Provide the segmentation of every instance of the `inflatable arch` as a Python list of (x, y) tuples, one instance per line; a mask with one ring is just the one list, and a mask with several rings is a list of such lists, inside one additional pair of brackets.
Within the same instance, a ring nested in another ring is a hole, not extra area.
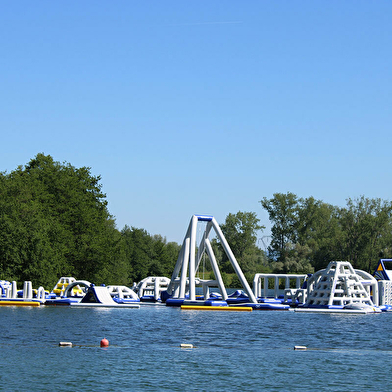
[(84, 295), (85, 293), (91, 285), (92, 284), (88, 281), (82, 280), (76, 280), (71, 283), (69, 283), (64, 292), (64, 297), (68, 298), (73, 296), (73, 289), (76, 288), (78, 292), (83, 291), (81, 288), (81, 287), (85, 287), (86, 288), (84, 293), (81, 294)]

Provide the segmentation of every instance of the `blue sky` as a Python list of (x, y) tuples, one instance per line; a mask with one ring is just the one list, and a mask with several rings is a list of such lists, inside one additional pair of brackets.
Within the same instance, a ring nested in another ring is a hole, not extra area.
[(101, 182), (119, 230), (127, 224), (181, 243), (192, 214), (211, 214), (222, 224), (228, 214), (240, 211), (256, 212), (262, 224), (271, 227), (259, 201), (263, 198), (290, 191), (301, 197), (312, 196), (330, 204), (344, 206), (347, 199), (362, 196), (390, 200), (392, 192), (390, 157), (392, 137), (392, 51), (392, 3), (386, 0), (238, 1), (136, 1), (126, 0), (6, 1), (0, 3), (0, 128), (1, 132), (0, 171), (10, 172), (20, 165), (25, 165), (40, 152), (51, 155), (56, 161), (91, 167), (92, 174), (102, 176)]

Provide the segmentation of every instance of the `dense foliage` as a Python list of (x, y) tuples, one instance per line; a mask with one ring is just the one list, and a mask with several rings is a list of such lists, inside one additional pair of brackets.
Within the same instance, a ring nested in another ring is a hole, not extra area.
[(353, 200), (348, 198), (346, 207), (336, 207), (310, 197), (305, 199), (299, 198), (291, 192), (285, 194), (275, 193), (271, 199), (263, 198), (261, 202), (262, 207), (268, 211), (270, 220), (273, 224), (271, 231), (272, 239), (268, 252), (270, 265), (273, 270), (284, 272), (310, 272), (326, 267), (331, 260), (343, 260), (351, 262), (355, 268), (360, 269), (373, 273), (379, 258), (389, 258), (392, 254), (392, 202), (376, 199), (368, 199), (363, 196)]
[(30, 279), (35, 286), (53, 287), (60, 276), (73, 276), (91, 281), (97, 284), (128, 284), (150, 275), (167, 274), (174, 264), (180, 247), (174, 243), (168, 243), (161, 237), (151, 237), (143, 230), (125, 227), (120, 233), (116, 228), (114, 220), (107, 208), (106, 195), (102, 193), (99, 176), (92, 176), (89, 168), (83, 167), (78, 169), (68, 164), (62, 164), (54, 161), (52, 157), (39, 154), (24, 167), (19, 167), (9, 174), (0, 173), (0, 278), (22, 282)]

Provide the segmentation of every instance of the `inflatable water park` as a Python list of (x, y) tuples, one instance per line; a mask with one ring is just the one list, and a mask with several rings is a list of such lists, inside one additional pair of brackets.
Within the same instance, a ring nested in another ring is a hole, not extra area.
[[(86, 280), (78, 280), (73, 277), (61, 277), (50, 292), (41, 287), (33, 289), (30, 281), (24, 282), (23, 289), (18, 290), (16, 281), (0, 280), (0, 306), (59, 306), (125, 308), (136, 309), (148, 305), (174, 307), (189, 310), (248, 311), (259, 310), (328, 313), (369, 314), (392, 311), (392, 259), (380, 259), (374, 275), (356, 269), (347, 261), (332, 261), (323, 269), (311, 274), (255, 274), (252, 287), (248, 283), (219, 225), (212, 215), (192, 215), (171, 278), (160, 276), (149, 276), (139, 282), (132, 287), (109, 285), (98, 286)], [(226, 289), (209, 237), (218, 238), (242, 286), (236, 290), (231, 292)], [(210, 264), (215, 279), (200, 279), (200, 269), (206, 258)]]

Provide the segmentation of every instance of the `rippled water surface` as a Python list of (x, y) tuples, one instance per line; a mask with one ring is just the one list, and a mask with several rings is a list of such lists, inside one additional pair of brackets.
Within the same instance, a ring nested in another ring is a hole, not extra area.
[[(118, 309), (58, 307), (42, 307), (35, 308), (0, 307), (1, 348), (0, 375), (0, 390), (19, 391), (199, 391), (373, 391), (390, 391), (390, 373), (392, 362), (392, 314), (350, 315), (308, 314), (266, 311), (240, 312), (193, 311), (143, 305), (140, 309)], [(105, 337), (111, 342), (108, 348), (100, 348), (99, 343)], [(180, 343), (192, 343), (195, 349), (180, 349)], [(294, 345), (307, 345), (308, 351), (294, 351)], [(73, 342), (73, 347), (59, 347), (59, 341)]]

